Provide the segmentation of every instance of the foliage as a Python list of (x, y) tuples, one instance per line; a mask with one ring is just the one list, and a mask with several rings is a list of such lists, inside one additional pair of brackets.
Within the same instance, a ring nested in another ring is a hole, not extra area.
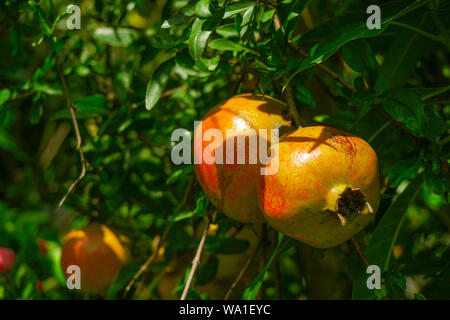
[[(0, 274), (0, 298), (27, 299), (80, 299), (89, 297), (67, 289), (60, 265), (61, 243), (64, 233), (93, 221), (100, 221), (120, 233), (131, 250), (133, 262), (123, 268), (109, 292), (108, 298), (159, 299), (158, 285), (182, 254), (190, 253), (172, 291), (179, 297), (188, 277), (190, 262), (200, 241), (198, 233), (212, 208), (193, 176), (193, 165), (171, 163), (171, 133), (178, 128), (185, 128), (192, 134), (194, 120), (200, 120), (210, 108), (237, 93), (251, 92), (263, 93), (285, 101), (285, 91), (292, 89), (296, 109), (305, 125), (324, 124), (348, 131), (367, 140), (377, 152), (383, 176), (382, 202), (373, 222), (357, 236), (370, 262), (382, 264), (383, 288), (367, 293), (365, 266), (350, 242), (329, 250), (315, 250), (308, 263), (300, 259), (308, 251), (297, 241), (278, 243), (273, 240), (275, 231), (270, 229), (258, 235), (273, 245), (271, 251), (261, 250), (260, 268), (244, 288), (236, 287), (233, 295), (238, 298), (293, 299), (316, 298), (315, 276), (305, 264), (314, 262), (345, 285), (333, 287), (333, 295), (318, 295), (322, 298), (351, 298), (346, 286), (354, 286), (353, 298), (432, 299), (450, 297), (449, 272), (450, 219), (448, 215), (449, 93), (450, 66), (449, 61), (450, 1), (402, 0), (378, 1), (382, 14), (381, 29), (368, 29), (366, 9), (373, 1), (305, 0), (257, 1), (201, 0), (111, 0), (81, 1), (81, 30), (68, 30), (66, 23), (68, 2), (57, 0), (25, 1), (7, 0), (1, 2), (0, 19), (4, 31), (1, 35), (0, 66), (0, 247), (10, 247), (16, 252), (17, 260), (9, 275)], [(249, 243), (234, 236), (243, 226), (219, 213), (209, 231), (201, 264), (187, 297), (206, 299), (215, 297), (202, 291), (202, 286), (217, 282), (222, 257), (248, 253)], [(154, 240), (159, 237), (162, 243), (150, 268), (128, 293), (125, 287), (152, 253)], [(73, 101), (85, 162), (80, 157), (67, 93)], [(83, 163), (87, 171), (57, 211), (58, 203), (80, 174)], [(331, 256), (340, 257), (336, 261), (326, 260)]]

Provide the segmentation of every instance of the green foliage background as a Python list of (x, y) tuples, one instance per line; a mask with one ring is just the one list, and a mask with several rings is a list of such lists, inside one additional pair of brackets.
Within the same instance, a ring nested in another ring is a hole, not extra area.
[[(367, 291), (365, 266), (351, 242), (326, 250), (313, 249), (281, 237), (275, 251), (277, 235), (272, 229), (266, 229), (262, 241), (273, 244), (262, 255), (258, 270), (246, 285), (236, 286), (234, 298), (294, 299), (335, 298), (374, 299), (450, 299), (450, 220), (448, 207), (449, 101), (450, 1), (386, 1), (336, 0), (232, 1), (191, 0), (81, 1), (81, 30), (69, 30), (66, 25), (68, 2), (59, 0), (25, 1), (1, 1), (0, 101), (0, 247), (11, 247), (17, 254), (16, 264), (8, 275), (0, 274), (0, 299), (70, 299), (93, 298), (67, 289), (60, 265), (61, 243), (64, 233), (93, 221), (100, 221), (127, 238), (134, 261), (122, 269), (108, 294), (109, 298), (159, 299), (158, 283), (165, 277), (165, 271), (185, 252), (191, 261), (198, 243), (195, 232), (212, 209), (194, 178), (192, 165), (175, 165), (170, 161), (171, 133), (179, 127), (192, 132), (194, 120), (200, 120), (210, 108), (235, 94), (247, 92), (262, 93), (284, 100), (287, 86), (292, 88), (297, 109), (304, 125), (325, 124), (339, 128), (366, 139), (378, 153), (383, 179), (382, 202), (373, 222), (357, 236), (370, 263), (379, 265), (383, 272), (383, 287), (376, 291)], [(202, 291), (201, 285), (217, 282), (217, 269), (223, 255), (240, 255), (248, 251), (249, 242), (232, 236), (244, 227), (219, 213), (215, 222), (219, 228), (208, 236), (204, 256), (188, 298), (217, 298)], [(81, 172), (81, 163), (67, 99), (57, 65), (58, 60), (75, 109), (88, 171), (57, 212), (58, 203)], [(124, 295), (124, 288), (151, 253), (153, 239), (166, 233), (164, 251), (135, 287)], [(368, 30), (366, 9), (372, 3), (381, 7), (381, 29)], [(178, 277), (172, 295), (180, 297), (189, 268), (187, 263)], [(279, 17), (280, 28), (275, 28), (274, 15)]]

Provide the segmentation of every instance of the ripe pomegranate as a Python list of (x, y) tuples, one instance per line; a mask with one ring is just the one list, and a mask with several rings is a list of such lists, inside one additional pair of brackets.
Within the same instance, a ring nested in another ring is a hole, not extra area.
[(3, 247), (0, 247), (0, 273), (5, 273), (9, 271), (12, 267), (15, 261), (15, 253), (11, 249)]
[(378, 208), (380, 192), (379, 171), (376, 154), (369, 144), (357, 137), (333, 128), (321, 126), (301, 128), (280, 138), (279, 149), (271, 161), (279, 161), (279, 171), (276, 175), (259, 176), (258, 181), (258, 196), (259, 204), (267, 220), (275, 229), (314, 247), (325, 248), (335, 246), (351, 238), (370, 222), (371, 216)]
[[(195, 131), (195, 139), (203, 140), (206, 129), (218, 129), (222, 135), (223, 141), (202, 141), (194, 144), (194, 154), (196, 158), (202, 160), (202, 164), (195, 164), (195, 171), (198, 179), (203, 189), (210, 200), (219, 210), (231, 218), (239, 221), (248, 223), (263, 222), (264, 220), (257, 203), (256, 184), (257, 176), (260, 176), (261, 162), (259, 148), (265, 146), (257, 142), (257, 150), (250, 150), (248, 136), (253, 131), (259, 137), (259, 129), (267, 129), (265, 140), (267, 147), (270, 147), (271, 134), (270, 129), (279, 129), (281, 134), (284, 129), (289, 127), (289, 123), (282, 118), (283, 103), (270, 97), (254, 94), (242, 94), (231, 98), (210, 110), (202, 120), (202, 126), (198, 126)], [(205, 162), (205, 148), (212, 148), (211, 156), (220, 158), (216, 153), (219, 147), (223, 149), (222, 165), (216, 161), (210, 164)], [(238, 164), (238, 137), (247, 135), (245, 142), (245, 159), (244, 164)], [(226, 146), (230, 140), (234, 140), (234, 150), (227, 150)], [(234, 151), (233, 165), (227, 160), (227, 156)], [(253, 165), (250, 161), (250, 156), (255, 156), (259, 159)]]
[(92, 224), (82, 229), (71, 231), (66, 235), (62, 249), (61, 265), (65, 274), (68, 266), (73, 265), (79, 266), (81, 271), (81, 289), (88, 293), (101, 294), (105, 294), (121, 267), (130, 260), (130, 256), (128, 250), (122, 244), (116, 235), (108, 228), (104, 225)]

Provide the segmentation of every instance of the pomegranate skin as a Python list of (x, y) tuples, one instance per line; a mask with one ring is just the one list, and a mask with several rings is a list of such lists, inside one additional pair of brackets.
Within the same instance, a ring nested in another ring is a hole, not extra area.
[(13, 252), (10, 248), (0, 247), (0, 273), (5, 273), (9, 271), (12, 267), (14, 264), (16, 257), (14, 251)]
[[(275, 175), (258, 177), (258, 201), (266, 219), (275, 229), (308, 245), (319, 248), (329, 248), (340, 244), (351, 238), (365, 227), (371, 220), (371, 214), (375, 213), (379, 206), (380, 182), (377, 157), (373, 149), (364, 140), (333, 128), (321, 126), (301, 128), (280, 138), (278, 154), (270, 161), (279, 161), (279, 171)], [(358, 210), (349, 210), (357, 206)], [(359, 202), (349, 202), (353, 199)]]
[(128, 249), (124, 247), (117, 236), (108, 228), (104, 225), (96, 224), (92, 224), (82, 229), (73, 230), (66, 235), (62, 249), (61, 264), (64, 273), (67, 277), (66, 271), (68, 266), (73, 265), (79, 266), (81, 271), (81, 290), (89, 293), (98, 294), (106, 294), (109, 287), (122, 266), (130, 260)]
[[(289, 123), (282, 118), (282, 109), (286, 107), (283, 103), (270, 97), (254, 94), (241, 94), (233, 97), (209, 111), (202, 120), (202, 127), (198, 126), (195, 131), (195, 137), (203, 137), (204, 132), (208, 129), (217, 129), (221, 132), (223, 139), (221, 144), (223, 148), (223, 164), (214, 163), (210, 164), (205, 163), (203, 156), (204, 149), (215, 141), (204, 141), (194, 146), (194, 154), (197, 159), (202, 159), (202, 163), (194, 165), (197, 178), (210, 201), (222, 212), (231, 218), (244, 223), (256, 223), (265, 221), (258, 205), (256, 187), (257, 178), (260, 174), (261, 165), (259, 161), (255, 164), (249, 164), (249, 149), (247, 140), (245, 149), (246, 159), (245, 164), (237, 164), (236, 150), (237, 143), (235, 138), (235, 160), (234, 164), (226, 164), (226, 140), (248, 133), (248, 129), (254, 129), (258, 134), (258, 129), (267, 129), (267, 146), (270, 147), (270, 129), (285, 127), (290, 127)], [(226, 130), (233, 130), (232, 136), (226, 136)]]

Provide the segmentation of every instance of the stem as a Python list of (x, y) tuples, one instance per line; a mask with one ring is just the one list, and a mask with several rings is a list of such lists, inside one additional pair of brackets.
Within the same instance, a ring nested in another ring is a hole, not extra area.
[(450, 90), (450, 86), (445, 86), (447, 87), (443, 87), (437, 90), (422, 97), (422, 101), (425, 101), (439, 95), (444, 93)]
[(159, 250), (162, 243), (161, 239), (163, 239), (164, 240), (168, 233), (169, 229), (169, 226), (164, 233), (165, 234), (161, 237), (157, 235), (154, 239), (153, 247), (153, 251), (152, 253), (145, 263), (141, 266), (139, 270), (134, 276), (127, 286), (123, 294), (123, 297), (125, 297), (131, 289), (132, 287), (138, 279), (144, 272), (148, 270), (150, 266), (156, 258), (158, 255)]
[(443, 42), (443, 40), (438, 36), (427, 32), (409, 25), (400, 22), (394, 21), (392, 21), (391, 24), (394, 25), (408, 29), (409, 29), (426, 37), (432, 40), (440, 42)]
[(403, 133), (416, 143), (420, 145), (420, 141), (405, 127), (399, 122), (392, 117), (382, 109), (378, 106), (375, 104), (370, 104), (370, 107), (376, 111), (390, 122), (396, 127)]
[(361, 250), (361, 245), (358, 240), (354, 237), (351, 239), (354, 246), (359, 255), (366, 265), (366, 266), (370, 266), (370, 264), (362, 249)]
[(392, 122), (386, 121), (385, 124), (380, 127), (366, 142), (370, 144), (378, 135), (379, 134)]
[(192, 262), (192, 267), (190, 271), (189, 275), (180, 300), (186, 300), (187, 295), (193, 280), (195, 274), (200, 263), (200, 259), (203, 251), (210, 223), (215, 220), (215, 216), (217, 212), (217, 209), (213, 214), (211, 219), (208, 218), (208, 220), (206, 224), (197, 250), (196, 253)]
[[(287, 84), (285, 92), (285, 96), (286, 102), (289, 108), (289, 112), (291, 116), (294, 120), (294, 122), (297, 127), (301, 127), (301, 123), (299, 114), (297, 109), (295, 103), (293, 96), (293, 91), (291, 86), (288, 80), (289, 77), (287, 73), (283, 77), (283, 81)], [(278, 31), (281, 27), (281, 23), (277, 11), (274, 15), (273, 19), (275, 31)]]
[(442, 43), (444, 44), (448, 51), (450, 51), (450, 38), (447, 30), (445, 26), (442, 22), (437, 12), (437, 10), (436, 6), (432, 1), (431, 6), (433, 8), (432, 13), (436, 26), (440, 29), (440, 38)]
[(257, 246), (250, 257), (249, 258), (243, 268), (240, 272), (237, 277), (228, 290), (224, 298), (224, 300), (228, 300), (233, 290), (239, 282), (245, 273), (249, 266), (256, 256), (262, 245), (263, 241), (261, 238)]
[(57, 209), (56, 207), (56, 212), (58, 212), (71, 192), (73, 191), (80, 180), (83, 179), (86, 173), (87, 162), (85, 158), (84, 153), (82, 149), (82, 139), (80, 134), (77, 120), (75, 112), (75, 106), (72, 101), (64, 75), (56, 53), (54, 53), (55, 61), (60, 79), (62, 84), (67, 101), (71, 116), (74, 128), (77, 141), (77, 145), (76, 148), (79, 152), (81, 163), (81, 170), (80, 174), (76, 180), (71, 184), (66, 193), (62, 198), (58, 204)]

